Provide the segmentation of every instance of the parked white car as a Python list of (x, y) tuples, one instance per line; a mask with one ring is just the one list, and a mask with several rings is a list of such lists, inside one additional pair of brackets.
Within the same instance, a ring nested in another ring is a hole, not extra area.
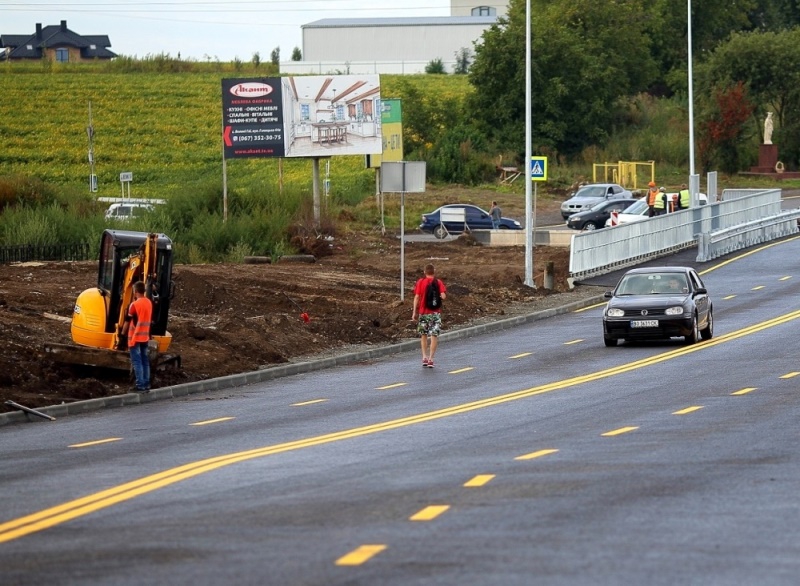
[(618, 184), (608, 183), (593, 184), (584, 185), (573, 194), (571, 198), (566, 201), (562, 204), (560, 209), (562, 217), (566, 220), (573, 214), (587, 210), (601, 201), (610, 199), (623, 198), (629, 198), (634, 197), (632, 193)]
[(154, 206), (146, 203), (112, 203), (105, 212), (105, 220), (128, 220), (133, 218), (142, 216), (149, 212), (154, 210)]
[[(617, 218), (617, 225), (625, 224), (644, 220), (649, 218), (649, 207), (647, 204), (647, 197), (645, 196), (624, 210), (624, 212), (619, 214)], [(698, 196), (701, 205), (707, 205), (707, 196), (700, 192)], [(605, 222), (605, 227), (611, 227), (612, 217)], [(667, 196), (675, 200), (677, 193), (668, 193)]]

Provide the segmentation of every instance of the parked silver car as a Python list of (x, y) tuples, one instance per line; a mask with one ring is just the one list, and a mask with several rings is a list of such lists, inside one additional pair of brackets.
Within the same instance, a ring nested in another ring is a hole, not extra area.
[(632, 192), (624, 188), (618, 184), (606, 183), (584, 185), (561, 205), (561, 210), (562, 217), (566, 220), (572, 214), (587, 210), (597, 203), (603, 200), (621, 198), (633, 198)]

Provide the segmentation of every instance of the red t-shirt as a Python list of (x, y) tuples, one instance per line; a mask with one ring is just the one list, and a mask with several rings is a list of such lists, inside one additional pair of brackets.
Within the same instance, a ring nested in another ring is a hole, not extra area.
[[(425, 305), (425, 295), (428, 285), (434, 277), (429, 277), (425, 276), (417, 281), (414, 288), (414, 294), (419, 296), (419, 302), (418, 311), (420, 315), (425, 314), (440, 313), (440, 310), (430, 310)], [(437, 283), (440, 293), (446, 293), (446, 288), (444, 282), (437, 278)]]
[(140, 297), (130, 305), (128, 313), (132, 318), (133, 324), (129, 327), (128, 336), (128, 343), (129, 347), (133, 347), (137, 343), (148, 342), (150, 338), (150, 330), (152, 315), (152, 303), (147, 297)]

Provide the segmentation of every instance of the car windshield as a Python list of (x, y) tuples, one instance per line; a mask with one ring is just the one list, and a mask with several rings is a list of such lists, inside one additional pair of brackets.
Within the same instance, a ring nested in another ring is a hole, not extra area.
[(624, 210), (624, 213), (633, 215), (642, 214), (648, 207), (646, 200), (639, 200)]
[(598, 185), (591, 185), (589, 186), (585, 186), (581, 188), (576, 192), (574, 197), (589, 197), (593, 198), (600, 197), (605, 197), (607, 187)]
[(602, 201), (593, 205), (590, 209), (593, 211), (603, 211), (604, 209), (613, 205), (619, 205), (619, 203), (617, 202)]
[(637, 274), (624, 276), (617, 289), (617, 295), (639, 295), (662, 294), (670, 295), (679, 294), (684, 294), (688, 292), (688, 287), (685, 275), (676, 273), (653, 273), (649, 274)]

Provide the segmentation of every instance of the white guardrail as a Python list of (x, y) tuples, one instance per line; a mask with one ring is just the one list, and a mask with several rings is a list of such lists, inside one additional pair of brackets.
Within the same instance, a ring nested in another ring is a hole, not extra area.
[(580, 233), (573, 235), (570, 250), (570, 272), (573, 279), (588, 278), (670, 254), (686, 248), (698, 247), (698, 261), (705, 261), (738, 249), (798, 232), (797, 219), (800, 215), (800, 210), (781, 212), (781, 189), (765, 190), (724, 190), (721, 201), (611, 228)]

